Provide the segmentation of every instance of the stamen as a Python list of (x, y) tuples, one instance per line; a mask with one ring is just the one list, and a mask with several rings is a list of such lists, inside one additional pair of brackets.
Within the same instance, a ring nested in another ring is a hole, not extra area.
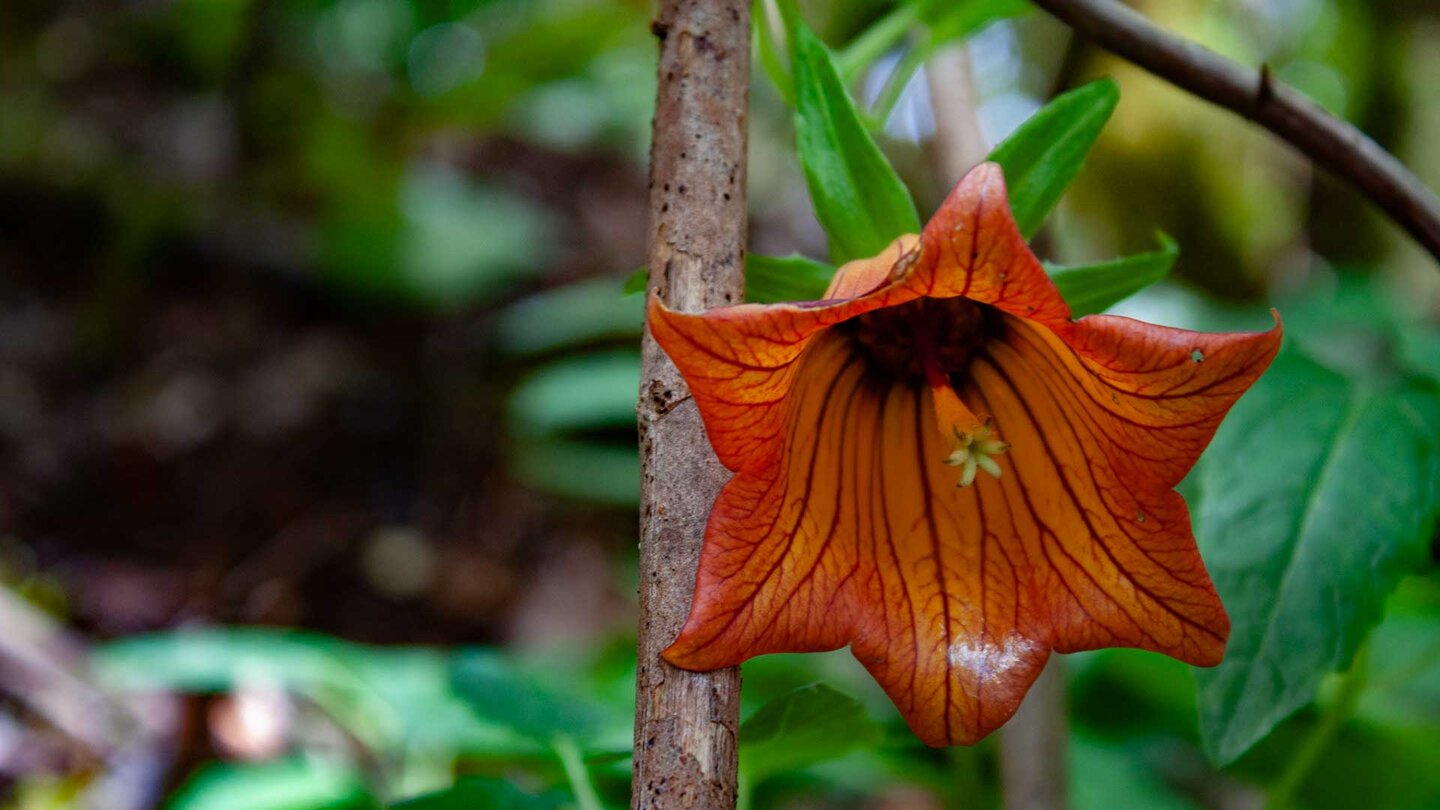
[(1009, 449), (1009, 444), (996, 438), (989, 418), (980, 418), (963, 403), (952, 387), (948, 378), (929, 357), (924, 357), (937, 426), (951, 446), (951, 452), (944, 460), (945, 465), (961, 467), (961, 473), (958, 486), (964, 488), (973, 485), (978, 470), (982, 470), (999, 479), (1002, 470), (994, 458)]

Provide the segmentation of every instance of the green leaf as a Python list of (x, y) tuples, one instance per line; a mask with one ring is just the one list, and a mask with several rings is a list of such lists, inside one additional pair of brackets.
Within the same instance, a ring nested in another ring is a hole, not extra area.
[[(822, 298), (836, 270), (835, 266), (797, 254), (784, 257), (773, 257), (748, 253), (745, 259), (745, 300), (750, 303), (770, 303), (817, 300)], [(626, 281), (625, 290), (627, 294), (644, 290), (648, 280), (648, 269), (640, 268)]]
[(966, 38), (988, 25), (1003, 19), (1019, 16), (1033, 10), (1033, 6), (1026, 0), (914, 0), (920, 19), (925, 22), (929, 36), (925, 46), (927, 56), (948, 44)]
[(287, 689), (305, 691), (317, 685), (353, 681), (349, 663), (351, 648), (346, 642), (309, 632), (253, 628), (191, 629), (129, 637), (100, 646), (91, 658), (91, 666), (108, 686), (118, 689), (163, 689), (192, 692), (224, 692), (249, 679), (255, 679)]
[(558, 810), (568, 804), (567, 797), (556, 791), (538, 795), (529, 793), (502, 779), (490, 777), (463, 778), (450, 788), (392, 804), (390, 810), (475, 810), (480, 807), (489, 810)]
[(1166, 277), (1178, 255), (1178, 246), (1166, 234), (1158, 233), (1161, 250), (1090, 264), (1069, 266), (1046, 264), (1046, 268), (1076, 318), (1102, 312), (1122, 300)]
[(740, 766), (745, 779), (752, 785), (773, 774), (802, 768), (842, 756), (854, 750), (878, 744), (883, 737), (883, 730), (858, 701), (823, 684), (812, 684), (782, 695), (761, 708), (742, 725), (740, 733)]
[(167, 805), (168, 810), (353, 810), (378, 807), (368, 796), (359, 774), (350, 765), (299, 758), (255, 765), (208, 764), (195, 773), (176, 793)]
[(479, 716), (504, 725), (532, 738), (549, 741), (558, 735), (587, 738), (601, 725), (601, 719), (593, 708), (566, 694), (562, 694), (531, 678), (497, 653), (489, 650), (465, 650), (456, 655), (452, 670), (453, 686)]
[(629, 275), (625, 280), (622, 291), (626, 295), (631, 295), (645, 292), (648, 284), (648, 267), (640, 267)]
[[(505, 308), (498, 321), (500, 343), (509, 351), (516, 353), (540, 353), (582, 344), (638, 338), (643, 324), (644, 299), (640, 297), (617, 299), (614, 278), (598, 278), (578, 282), (531, 295)], [(644, 279), (642, 275), (640, 283), (643, 291)]]
[(877, 19), (835, 54), (835, 61), (842, 77), (847, 82), (852, 81), (881, 57), (893, 50), (911, 31), (919, 19), (917, 12), (918, 3), (911, 2), (897, 5), (887, 14)]
[[(773, 35), (775, 22), (770, 9), (766, 4), (756, 2), (753, 15), (753, 33), (760, 64), (787, 105), (794, 107), (794, 90), (793, 81), (779, 47)], [(783, 16), (779, 24), (781, 28), (788, 31), (784, 24)]]
[(546, 439), (517, 443), (510, 457), (510, 471), (518, 480), (533, 488), (558, 494), (566, 497), (627, 508), (634, 508), (639, 502), (640, 473), (638, 452), (633, 440), (623, 444), (610, 442)]
[(1020, 231), (1027, 239), (1034, 234), (1078, 173), (1091, 147), (1118, 104), (1119, 92), (1115, 83), (1107, 77), (1058, 96), (1039, 110), (991, 152), (990, 159), (1003, 167), (1012, 211)]
[(844, 86), (827, 47), (798, 19), (792, 21), (793, 69), (795, 79), (797, 146), (815, 211), (830, 240), (831, 257), (839, 262), (874, 256), (901, 234), (920, 232), (920, 219), (907, 189), (871, 137)]
[(1076, 810), (1110, 810), (1114, 808), (1144, 808), (1148, 810), (1193, 810), (1197, 805), (1173, 792), (1158, 773), (1146, 763), (1141, 751), (1130, 750), (1112, 741), (1102, 741), (1084, 734), (1075, 734), (1071, 738), (1067, 753), (1070, 759), (1068, 768), (1071, 805)]
[(349, 643), (320, 634), (264, 628), (191, 629), (132, 637), (100, 646), (91, 657), (91, 666), (106, 687), (119, 690), (217, 693), (256, 684), (284, 689), (319, 705), (333, 720), (377, 750), (462, 752), (488, 756), (532, 755), (538, 748), (532, 741), (515, 736), (509, 729), (478, 720), (451, 690), (450, 653), (426, 648), (378, 648)]
[(1383, 601), (1404, 575), (1425, 564), (1440, 504), (1440, 394), (1430, 383), (1403, 379), (1383, 388), (1363, 387), (1297, 354), (1284, 354), (1232, 412), (1204, 457), (1200, 470), (1202, 494), (1198, 523), (1202, 552), (1233, 623), (1225, 660), (1217, 668), (1196, 671), (1202, 739), (1208, 755), (1219, 764), (1234, 760), (1294, 711), (1312, 700), (1324, 675), (1347, 667), (1358, 645), (1380, 618)]
[(551, 436), (577, 430), (633, 427), (635, 423), (635, 406), (640, 383), (640, 357), (633, 349), (601, 354), (590, 354), (558, 360), (535, 371), (517, 386), (507, 402), (509, 421), (516, 435), (528, 438)]
[(785, 257), (773, 257), (751, 254), (746, 257), (745, 272), (745, 296), (748, 303), (773, 303), (791, 301), (809, 301), (822, 299), (836, 269), (833, 265), (814, 260), (797, 254)]

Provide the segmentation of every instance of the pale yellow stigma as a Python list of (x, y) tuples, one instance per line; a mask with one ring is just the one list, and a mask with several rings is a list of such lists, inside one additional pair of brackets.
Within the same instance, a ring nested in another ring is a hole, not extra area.
[(988, 421), (972, 432), (966, 433), (957, 428), (952, 430), (954, 449), (944, 461), (947, 466), (961, 466), (961, 476), (956, 486), (962, 488), (968, 487), (973, 484), (978, 470), (982, 470), (996, 478), (1001, 477), (1001, 469), (995, 458), (1009, 449), (1009, 444), (995, 438), (991, 425)]
[(1001, 477), (1001, 468), (995, 458), (1009, 450), (1009, 444), (998, 439), (988, 418), (982, 419), (967, 408), (949, 384), (937, 375), (932, 375), (931, 386), (933, 407), (939, 428), (950, 443), (951, 451), (944, 461), (945, 465), (961, 467), (961, 474), (957, 485), (961, 488), (970, 487), (974, 482), (978, 471), (982, 470), (996, 478)]

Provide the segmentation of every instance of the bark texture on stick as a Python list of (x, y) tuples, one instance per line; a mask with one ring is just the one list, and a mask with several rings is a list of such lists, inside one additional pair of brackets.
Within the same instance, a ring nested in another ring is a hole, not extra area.
[[(689, 611), (706, 518), (720, 488), (729, 476), (709, 446), (695, 405), (677, 370), (647, 333), (643, 344), (642, 379), (638, 406), (642, 467), (638, 666), (632, 808), (732, 808), (736, 800), (739, 669), (694, 674), (668, 665), (658, 655), (673, 641)], [(651, 291), (674, 309), (693, 312), (741, 301), (746, 233), (745, 169), (750, 48), (750, 0), (666, 0), (652, 27), (660, 42), (659, 84), (651, 153), (649, 266)]]
[(1302, 94), (1272, 78), (1267, 69), (1247, 69), (1203, 47), (1160, 30), (1139, 13), (1114, 0), (1034, 0), (1037, 4), (1100, 46), (1183, 89), (1260, 124), (1309, 157), (1312, 161), (1355, 186), (1435, 257), (1440, 260), (1440, 200), (1402, 164), (1353, 125), (1329, 114)]

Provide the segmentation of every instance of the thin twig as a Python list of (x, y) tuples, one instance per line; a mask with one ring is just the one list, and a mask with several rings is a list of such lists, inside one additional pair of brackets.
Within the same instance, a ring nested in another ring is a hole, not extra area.
[[(638, 409), (642, 467), (639, 629), (636, 715), (632, 807), (653, 810), (674, 808), (733, 809), (736, 799), (739, 670), (735, 668), (700, 674), (676, 669), (658, 656), (674, 640), (690, 608), (705, 520), (719, 490), (729, 476), (707, 443), (696, 407), (676, 369), (647, 333), (643, 348), (642, 379)], [(751, 0), (666, 0), (652, 28), (661, 41), (658, 94), (651, 153), (649, 276), (650, 289), (672, 308), (693, 312), (742, 300), (746, 222), (745, 184)]]
[(1420, 182), (1403, 164), (1354, 126), (1326, 112), (1302, 94), (1274, 79), (1266, 68), (1249, 70), (1203, 47), (1160, 30), (1140, 14), (1113, 0), (1034, 0), (1037, 4), (1100, 46), (1183, 89), (1260, 124), (1309, 157), (1312, 161), (1352, 184), (1440, 261), (1440, 199)]

